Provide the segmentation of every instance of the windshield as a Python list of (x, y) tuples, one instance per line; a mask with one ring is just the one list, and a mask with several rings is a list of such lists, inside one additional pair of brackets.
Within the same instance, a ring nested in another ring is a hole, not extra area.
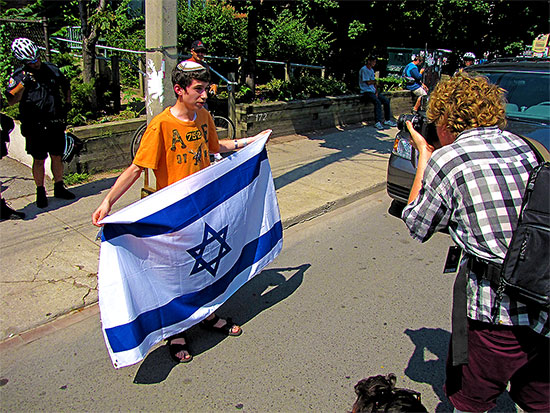
[(490, 73), (483, 73), (492, 82), (497, 84), (508, 92), (506, 96), (508, 103), (506, 109), (506, 113), (509, 118), (542, 122), (548, 124), (550, 123), (550, 75), (546, 73), (499, 72), (494, 72)]

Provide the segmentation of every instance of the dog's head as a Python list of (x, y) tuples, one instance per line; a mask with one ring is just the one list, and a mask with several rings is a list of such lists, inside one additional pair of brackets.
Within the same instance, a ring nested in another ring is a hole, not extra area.
[(358, 413), (371, 412), (376, 410), (378, 404), (379, 404), (390, 398), (396, 383), (396, 376), (391, 373), (385, 376), (379, 375), (360, 380), (355, 386), (355, 391), (358, 397), (353, 406), (352, 413)]

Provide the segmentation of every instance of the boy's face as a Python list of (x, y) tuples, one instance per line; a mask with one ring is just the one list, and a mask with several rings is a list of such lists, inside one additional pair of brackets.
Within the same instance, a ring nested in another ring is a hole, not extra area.
[(203, 107), (206, 101), (208, 94), (208, 90), (209, 86), (208, 82), (193, 79), (190, 85), (186, 89), (179, 85), (175, 85), (174, 89), (178, 96), (178, 99), (181, 99), (185, 106), (193, 110), (197, 110)]

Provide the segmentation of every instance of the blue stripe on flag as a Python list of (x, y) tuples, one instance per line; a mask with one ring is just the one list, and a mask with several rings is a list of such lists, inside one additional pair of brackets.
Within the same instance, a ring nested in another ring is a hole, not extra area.
[(183, 199), (169, 206), (134, 223), (128, 224), (105, 224), (102, 233), (102, 241), (107, 241), (122, 235), (129, 234), (139, 237), (150, 237), (177, 231), (191, 224), (226, 201), (254, 181), (259, 176), (261, 162), (267, 159), (267, 153), (265, 146), (262, 151), (236, 168), (231, 170)]
[(111, 348), (114, 353), (130, 350), (139, 346), (150, 333), (182, 321), (188, 318), (196, 311), (210, 301), (223, 294), (231, 283), (240, 273), (270, 252), (282, 237), (282, 225), (279, 220), (268, 232), (244, 246), (239, 258), (232, 268), (220, 279), (205, 289), (178, 297), (161, 307), (142, 313), (134, 320), (129, 323), (105, 329), (106, 334)]

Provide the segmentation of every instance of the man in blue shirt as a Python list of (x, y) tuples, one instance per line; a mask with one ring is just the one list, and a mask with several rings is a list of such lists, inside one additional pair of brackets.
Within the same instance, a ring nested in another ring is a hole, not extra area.
[[(376, 64), (377, 60), (375, 57), (368, 57), (366, 65), (361, 68), (359, 72), (359, 85), (361, 93), (366, 102), (372, 102), (375, 106), (375, 118), (376, 122), (374, 126), (378, 129), (384, 129), (384, 126), (395, 127), (396, 123), (391, 119), (392, 117), (389, 99), (383, 95), (377, 92), (376, 85), (375, 73), (373, 69)], [(382, 105), (384, 108), (384, 121), (382, 117)]]
[(406, 65), (403, 71), (403, 75), (406, 81), (406, 89), (411, 91), (412, 94), (417, 97), (417, 99), (412, 112), (416, 112), (420, 109), (422, 97), (423, 96), (427, 95), (428, 88), (422, 81), (422, 74), (425, 69), (420, 69), (424, 62), (424, 57), (419, 55), (414, 57), (413, 61)]

